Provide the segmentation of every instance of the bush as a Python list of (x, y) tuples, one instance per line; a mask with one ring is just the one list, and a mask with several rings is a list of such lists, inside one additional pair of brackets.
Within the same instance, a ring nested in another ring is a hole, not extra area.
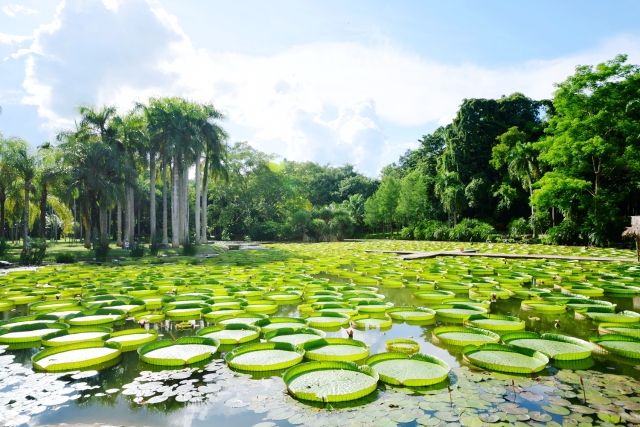
[(136, 242), (131, 246), (129, 255), (133, 258), (142, 258), (144, 255), (144, 247), (141, 243)]
[(449, 230), (448, 226), (443, 222), (435, 220), (429, 220), (427, 221), (423, 221), (415, 227), (414, 232), (414, 238), (418, 240), (434, 240), (439, 241), (444, 240), (448, 240), (448, 236)]
[(0, 238), (0, 257), (5, 257), (9, 248), (9, 244), (7, 242), (3, 237), (1, 240)]
[(42, 262), (46, 254), (47, 244), (46, 239), (28, 239), (26, 247), (23, 247), (22, 251), (20, 255), (20, 264), (25, 265), (40, 265)]
[(69, 264), (77, 262), (77, 258), (71, 253), (60, 253), (55, 255), (55, 262), (61, 264)]
[(567, 244), (575, 244), (583, 242), (580, 235), (580, 229), (575, 222), (565, 219), (558, 225), (550, 228), (547, 232), (545, 236), (541, 237), (543, 243), (560, 245)]
[(493, 226), (487, 223), (474, 219), (465, 219), (449, 230), (449, 239), (456, 241), (483, 242), (487, 240), (491, 234), (497, 234)]
[(414, 227), (408, 226), (407, 227), (403, 227), (400, 232), (400, 238), (404, 240), (410, 240), (414, 238)]
[(508, 226), (509, 237), (521, 237), (528, 234), (532, 234), (532, 231), (530, 223), (527, 219), (523, 218), (516, 218), (511, 221)]
[(182, 253), (183, 256), (192, 256), (196, 255), (197, 250), (195, 244), (190, 241), (187, 242), (183, 244)]
[(157, 240), (154, 240), (154, 242), (152, 242), (149, 248), (150, 254), (153, 256), (157, 256), (159, 252), (161, 245)]
[(94, 256), (97, 261), (106, 261), (108, 254), (110, 250), (109, 243), (108, 241), (94, 241), (93, 246)]

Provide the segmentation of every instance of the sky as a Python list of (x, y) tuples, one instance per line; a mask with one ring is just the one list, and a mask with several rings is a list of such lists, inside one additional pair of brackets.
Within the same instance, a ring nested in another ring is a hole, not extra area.
[(352, 164), (362, 173), (373, 177), (407, 150), (417, 147), (420, 137), (451, 121), (464, 98), (499, 97), (517, 91), (536, 99), (553, 97), (554, 84), (565, 80), (579, 64), (598, 64), (620, 53), (628, 54), (630, 63), (640, 63), (640, 0), (548, 0), (526, 1), (492, 0), (394, 0), (234, 0), (0, 0), (0, 133), (25, 138), (33, 147), (55, 139), (56, 133), (74, 126), (80, 105), (116, 105), (124, 114), (137, 102), (160, 96), (181, 96), (194, 101), (212, 103), (227, 116), (222, 123), (230, 135), (230, 142), (247, 141), (254, 147), (285, 159), (335, 165)]

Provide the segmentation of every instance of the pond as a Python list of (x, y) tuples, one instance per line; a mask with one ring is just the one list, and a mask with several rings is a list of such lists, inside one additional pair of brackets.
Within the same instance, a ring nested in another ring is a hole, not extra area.
[[(454, 250), (462, 245), (450, 243), (368, 241), (345, 243), (267, 245), (269, 250), (231, 251), (209, 259), (148, 259), (125, 265), (62, 265), (12, 272), (0, 278), (0, 341), (4, 342), (0, 359), (0, 425), (82, 425), (217, 426), (452, 425), (541, 425), (640, 424), (640, 374), (637, 370), (640, 344), (640, 266), (636, 263), (449, 257), (402, 261), (394, 254), (365, 252), (369, 250)], [(630, 257), (629, 250), (487, 244), (464, 244), (481, 252)], [(397, 355), (416, 362), (413, 373), (370, 357), (371, 369), (359, 368), (370, 356), (386, 353), (389, 340), (406, 338), (417, 344), (424, 358)], [(336, 362), (341, 370), (324, 371), (305, 382), (294, 370), (306, 363), (327, 364), (326, 360), (354, 360), (358, 363)], [(340, 387), (355, 387), (359, 380), (374, 385), (355, 399), (336, 403), (329, 396)], [(386, 375), (420, 377), (422, 386), (392, 385)], [(202, 359), (188, 365), (166, 366), (149, 363), (155, 357), (166, 365), (171, 358)], [(532, 373), (509, 373), (518, 357)], [(99, 352), (104, 358), (82, 369), (73, 369)], [(77, 360), (59, 350), (86, 347)], [(309, 340), (300, 347), (277, 342), (295, 338)], [(262, 344), (265, 357), (257, 357), (256, 343), (268, 340), (275, 344)], [(427, 377), (436, 371), (445, 375), (430, 382)], [(157, 347), (162, 340), (172, 340), (173, 347)], [(305, 392), (319, 396), (316, 402), (304, 398)], [(43, 372), (60, 364), (64, 372)], [(219, 342), (230, 339), (241, 341), (236, 345)], [(117, 332), (132, 329), (130, 336)]]

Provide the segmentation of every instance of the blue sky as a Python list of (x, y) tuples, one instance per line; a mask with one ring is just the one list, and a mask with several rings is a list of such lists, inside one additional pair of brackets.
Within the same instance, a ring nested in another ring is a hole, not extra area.
[(58, 131), (73, 124), (79, 104), (114, 104), (124, 112), (135, 102), (153, 96), (177, 95), (204, 102), (212, 102), (228, 116), (224, 123), (234, 141), (246, 140), (259, 149), (290, 159), (336, 164), (351, 163), (368, 175), (375, 176), (382, 166), (395, 160), (422, 135), (451, 120), (462, 99), (469, 97), (498, 97), (518, 90), (534, 98), (551, 97), (554, 83), (563, 80), (579, 64), (591, 64), (610, 59), (618, 53), (628, 53), (632, 62), (640, 63), (640, 1), (480, 1), (284, 0), (270, 1), (134, 0), (0, 1), (0, 131), (6, 136), (21, 136), (35, 145), (54, 138)]

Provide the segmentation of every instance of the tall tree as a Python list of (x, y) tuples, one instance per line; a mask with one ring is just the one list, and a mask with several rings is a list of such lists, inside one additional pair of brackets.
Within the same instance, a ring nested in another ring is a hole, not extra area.
[(28, 144), (23, 140), (15, 140), (14, 142), (16, 151), (12, 160), (12, 166), (15, 170), (17, 174), (21, 179), (23, 184), (24, 200), (22, 227), (23, 251), (28, 251), (30, 208), (30, 197), (32, 190), (32, 186), (36, 173), (36, 161), (34, 156), (29, 153)]

